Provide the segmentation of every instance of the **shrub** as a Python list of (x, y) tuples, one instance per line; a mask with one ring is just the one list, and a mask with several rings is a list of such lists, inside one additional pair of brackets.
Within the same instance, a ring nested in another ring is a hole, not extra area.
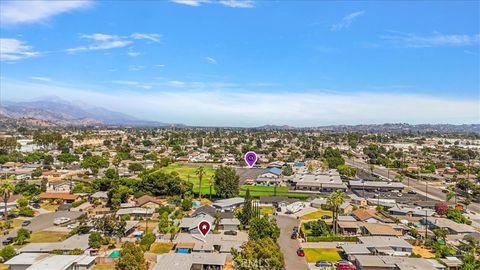
[(355, 237), (345, 236), (340, 236), (328, 235), (326, 236), (311, 236), (307, 237), (307, 242), (337, 242), (335, 241), (344, 242), (357, 242), (359, 238)]
[(16, 256), (16, 252), (14, 248), (11, 246), (6, 246), (6, 247), (0, 250), (0, 256), (2, 257), (4, 261), (6, 261)]
[(140, 245), (144, 251), (148, 251), (150, 248), (151, 244), (153, 244), (154, 243), (156, 238), (154, 234), (150, 233), (146, 233), (140, 241)]
[(27, 207), (23, 207), (19, 209), (18, 215), (26, 217), (32, 217), (34, 216), (34, 212), (31, 208)]
[(70, 205), (74, 208), (79, 206), (88, 201), (85, 199), (80, 199), (82, 200), (75, 201)]

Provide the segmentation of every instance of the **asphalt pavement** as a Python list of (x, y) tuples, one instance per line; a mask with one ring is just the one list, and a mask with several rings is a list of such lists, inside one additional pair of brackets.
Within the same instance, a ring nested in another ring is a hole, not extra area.
[[(60, 217), (67, 217), (73, 220), (78, 218), (83, 214), (82, 212), (68, 211), (56, 211), (58, 212), (53, 212), (42, 214), (38, 216), (31, 219), (31, 223), (27, 226), (23, 227), (33, 232), (44, 230), (50, 227), (54, 226), (53, 223), (54, 219)], [(4, 235), (0, 236), (0, 242), (5, 240), (8, 237), (15, 237), (17, 233), (20, 228), (16, 228), (18, 229), (10, 230), (9, 235)]]
[[(426, 185), (425, 181), (422, 181), (408, 177), (404, 177), (403, 183), (413, 189), (420, 194), (425, 194), (426, 189)], [(427, 193), (427, 197), (436, 200), (442, 201), (446, 201), (446, 194), (442, 192), (442, 190), (432, 186), (428, 186)], [(379, 166), (375, 166), (374, 170), (373, 172), (385, 178), (390, 177), (390, 179), (394, 179), (397, 174), (395, 171)], [(370, 165), (360, 159), (346, 159), (346, 162), (350, 165), (355, 167), (360, 168), (366, 171), (370, 171)], [(480, 204), (472, 202), (468, 207), (468, 209), (477, 213), (480, 213)]]
[(292, 228), (295, 226), (299, 226), (300, 222), (299, 220), (293, 217), (281, 215), (276, 215), (278, 216), (274, 216), (280, 229), (280, 236), (277, 241), (284, 256), (286, 270), (304, 270), (309, 269), (308, 265), (304, 257), (299, 257), (296, 253), (297, 249), (301, 246), (297, 239), (291, 239)]

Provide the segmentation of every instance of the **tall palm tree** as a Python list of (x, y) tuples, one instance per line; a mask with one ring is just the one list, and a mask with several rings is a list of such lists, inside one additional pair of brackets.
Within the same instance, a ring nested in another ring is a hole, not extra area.
[(199, 166), (201, 167), (197, 168), (195, 172), (199, 180), (199, 199), (203, 198), (202, 197), (202, 181), (203, 177), (205, 174), (205, 170), (203, 166)]
[(450, 201), (454, 196), (455, 200), (455, 204), (457, 204), (457, 196), (455, 184), (453, 185), (451, 185), (447, 187), (448, 192), (446, 196), (447, 201)]
[(327, 199), (327, 204), (331, 207), (333, 215), (333, 224), (334, 234), (338, 233), (337, 232), (337, 223), (339, 208), (344, 202), (345, 200), (345, 193), (339, 190), (337, 190), (329, 195)]
[(2, 195), (3, 200), (4, 204), (4, 218), (6, 222), (8, 218), (7, 204), (10, 198), (14, 189), (13, 185), (9, 183), (5, 182), (0, 187), (0, 192)]

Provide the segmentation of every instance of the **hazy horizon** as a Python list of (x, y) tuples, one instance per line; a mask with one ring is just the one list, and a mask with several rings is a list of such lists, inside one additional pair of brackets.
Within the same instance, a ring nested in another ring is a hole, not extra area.
[(480, 121), (480, 2), (410, 2), (406, 3), (334, 2), (274, 2), (242, 0), (218, 1), (184, 0), (153, 2), (121, 2), (76, 1), (56, 2), (2, 1), (0, 17), (0, 96), (2, 100), (27, 100), (43, 96), (54, 96), (71, 101), (78, 101), (134, 116), (140, 119), (197, 126), (255, 127), (267, 124), (300, 127), (339, 125), (398, 123), (423, 124), (474, 124)]

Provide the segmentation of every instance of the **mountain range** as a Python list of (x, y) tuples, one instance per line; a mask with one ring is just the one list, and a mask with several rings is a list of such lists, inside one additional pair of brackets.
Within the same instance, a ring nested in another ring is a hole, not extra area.
[[(73, 102), (64, 100), (57, 97), (44, 97), (35, 100), (18, 102), (8, 101), (2, 101), (0, 108), (0, 126), (21, 126), (44, 127), (95, 126), (168, 127), (187, 127), (182, 124), (173, 124), (154, 121), (143, 120), (130, 115), (106, 109), (101, 107), (97, 107), (81, 102)], [(292, 130), (296, 129), (320, 131), (347, 132), (421, 132), (464, 133), (480, 133), (480, 124), (465, 124), (461, 125), (443, 124), (422, 124), (414, 125), (406, 123), (387, 123), (383, 124), (341, 125), (334, 125), (313, 127), (299, 128), (287, 125), (277, 125), (269, 124), (258, 127), (253, 127), (253, 129), (269, 130)]]
[(126, 114), (109, 110), (104, 108), (91, 106), (80, 102), (72, 102), (61, 99), (57, 97), (45, 97), (31, 101), (18, 102), (6, 101), (2, 102), (0, 109), (0, 114), (2, 122), (15, 121), (28, 125), (35, 126), (51, 127), (82, 126), (128, 126), (157, 127), (174, 126), (176, 125), (159, 122), (142, 120)]

